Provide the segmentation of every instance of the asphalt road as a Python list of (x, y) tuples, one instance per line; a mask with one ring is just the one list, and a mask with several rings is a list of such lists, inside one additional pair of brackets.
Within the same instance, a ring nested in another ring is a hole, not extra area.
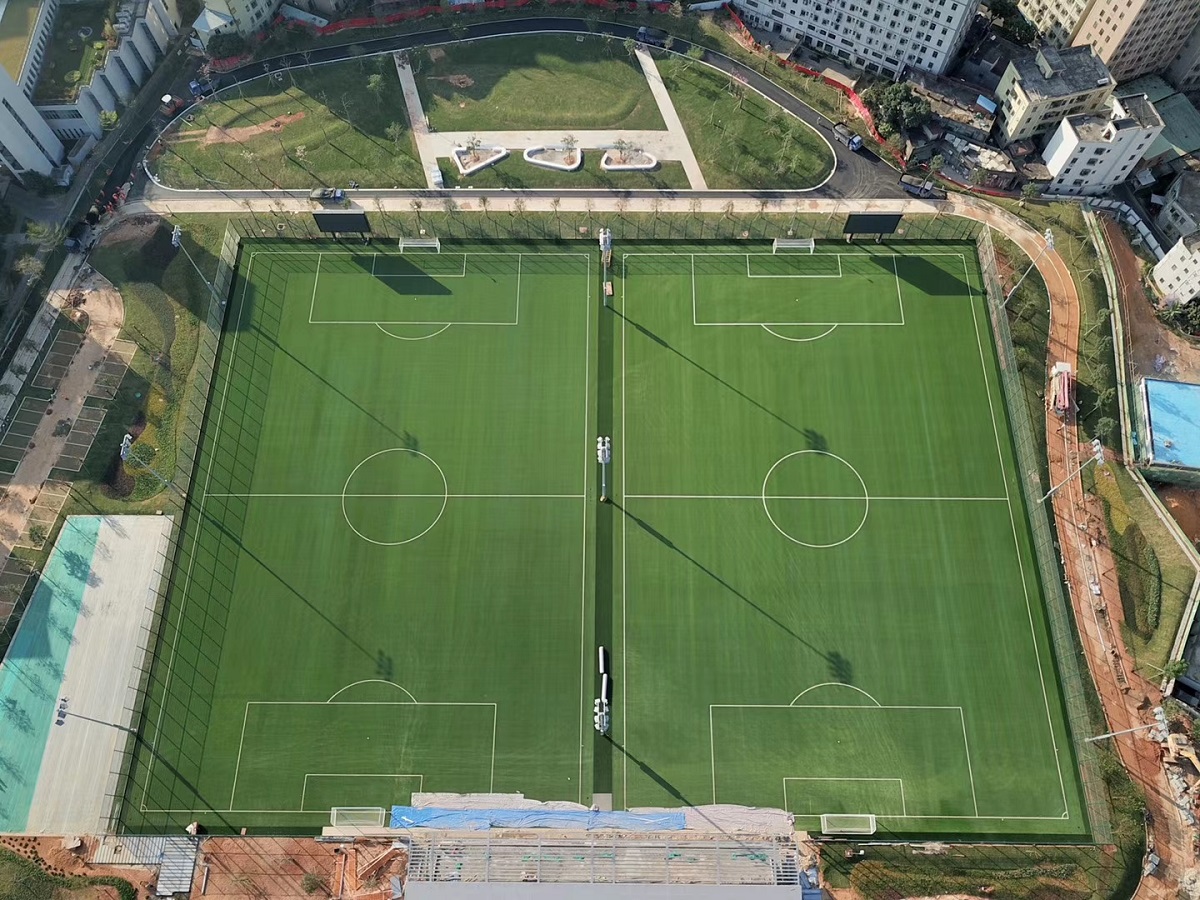
[[(708, 197), (744, 198), (748, 195), (767, 199), (806, 198), (898, 198), (906, 195), (898, 186), (898, 174), (867, 147), (856, 153), (833, 140), (829, 122), (794, 95), (743, 63), (706, 48), (701, 61), (738, 79), (820, 131), (833, 148), (837, 164), (832, 177), (819, 188), (804, 192), (762, 190), (756, 191), (622, 191), (628, 197), (664, 195), (687, 197), (699, 192)], [(358, 42), (353, 56), (346, 45), (311, 50), (307, 62), (296, 53), (253, 62), (222, 75), (222, 88), (264, 77), (270, 72), (307, 65), (353, 59), (361, 56), (450, 42), (543, 32), (574, 33), (609, 33), (620, 39), (636, 36), (637, 26), (606, 22), (590, 23), (584, 19), (556, 17), (535, 17), (470, 24), (462, 38), (455, 38), (446, 27)], [(138, 181), (141, 195), (149, 199), (169, 200), (173, 197), (195, 197), (209, 192), (167, 188), (155, 184), (142, 176)], [(227, 190), (210, 192), (231, 198), (306, 197), (308, 190)], [(404, 195), (438, 197), (455, 191), (361, 189), (353, 192), (355, 199), (369, 200), (375, 196)], [(564, 197), (595, 197), (595, 190), (554, 189), (548, 192)], [(510, 195), (514, 191), (472, 189), (472, 196)], [(682, 39), (675, 40), (671, 51), (685, 54), (691, 45)], [(669, 19), (660, 24), (669, 31)], [(532, 195), (547, 191), (520, 191)]]

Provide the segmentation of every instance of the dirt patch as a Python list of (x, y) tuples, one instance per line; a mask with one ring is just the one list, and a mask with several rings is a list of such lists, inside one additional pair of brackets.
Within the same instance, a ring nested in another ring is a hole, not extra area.
[(453, 74), (446, 76), (429, 76), (427, 80), (434, 81), (443, 81), (447, 82), (456, 88), (465, 89), (472, 87), (475, 81), (470, 76), (463, 74)]
[(407, 855), (404, 851), (393, 849), (391, 840), (359, 839), (350, 844), (320, 844), (309, 838), (277, 838), (230, 837), (208, 839), (202, 844), (192, 896), (199, 896), (203, 885), (205, 900), (240, 900), (248, 896), (281, 900), (290, 900), (331, 895), (356, 900), (379, 900), (391, 896), (390, 878), (406, 876)]
[(431, 61), (435, 63), (445, 58), (446, 54), (444, 49), (435, 47), (428, 50), (428, 56)]
[(1188, 489), (1178, 486), (1156, 487), (1156, 492), (1167, 507), (1173, 517), (1191, 541), (1200, 547), (1200, 490)]
[(306, 114), (302, 111), (282, 116), (278, 116), (257, 125), (226, 128), (219, 126), (210, 126), (205, 133), (203, 142), (204, 146), (227, 143), (238, 143), (262, 134), (280, 130), (289, 124), (297, 122), (304, 118)]
[(124, 218), (105, 230), (100, 246), (131, 242), (144, 243), (152, 237), (161, 220), (157, 216), (149, 215)]
[(1135, 377), (1146, 377), (1193, 382), (1200, 381), (1200, 348), (1172, 331), (1157, 318), (1155, 307), (1145, 291), (1141, 276), (1142, 265), (1120, 225), (1106, 216), (1100, 216), (1116, 272), (1118, 282), (1124, 301), (1122, 305), (1128, 353)]
[[(75, 847), (68, 847), (69, 839), (59, 837), (5, 836), (0, 839), (0, 845), (38, 863), (47, 873), (61, 877), (81, 876), (86, 877), (113, 876), (125, 880), (135, 887), (139, 900), (150, 900), (154, 895), (153, 884), (156, 873), (148, 869), (130, 869), (92, 865), (87, 862), (98, 846), (98, 840), (94, 837), (81, 838)], [(61, 891), (60, 896), (74, 900), (121, 900), (116, 888), (104, 884)]]

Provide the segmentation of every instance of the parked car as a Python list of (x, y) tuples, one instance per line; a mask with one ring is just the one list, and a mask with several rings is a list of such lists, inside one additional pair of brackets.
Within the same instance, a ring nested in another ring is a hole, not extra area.
[(323, 203), (342, 203), (345, 199), (345, 190), (325, 187), (316, 187), (309, 193), (310, 200)]
[(946, 192), (933, 186), (928, 179), (910, 175), (903, 175), (900, 179), (900, 186), (907, 192), (923, 199), (933, 199), (944, 200), (947, 196)]
[(658, 29), (650, 28), (643, 26), (638, 29), (636, 36), (637, 42), (652, 46), (665, 47), (668, 36), (666, 32)]

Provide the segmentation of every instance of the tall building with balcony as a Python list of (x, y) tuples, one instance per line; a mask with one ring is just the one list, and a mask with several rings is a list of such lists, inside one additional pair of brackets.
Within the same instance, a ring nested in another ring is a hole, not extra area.
[(1004, 145), (1050, 132), (1067, 116), (1094, 114), (1104, 110), (1116, 84), (1104, 64), (1089, 47), (1072, 48), (1061, 51), (1047, 45), (1034, 53), (1019, 55), (1010, 60), (996, 91), (998, 110), (997, 124), (1001, 141)]
[(748, 24), (778, 33), (788, 40), (800, 40), (820, 51), (843, 60), (853, 66), (893, 77), (908, 68), (942, 74), (952, 62), (965, 37), (979, 4), (979, 0), (734, 0)]
[(1060, 48), (1091, 45), (1119, 83), (1145, 74), (1162, 71), (1172, 64), (1193, 29), (1200, 20), (1200, 4), (1193, 0), (1019, 0), (1019, 8), (1039, 29), (1045, 37)]
[(1163, 129), (1164, 123), (1151, 102), (1143, 97), (1112, 98), (1107, 116), (1085, 115), (1071, 116), (1064, 119), (1046, 146), (1042, 156), (1052, 178), (1046, 192), (1078, 196), (1102, 194), (1126, 180), (1133, 172)]

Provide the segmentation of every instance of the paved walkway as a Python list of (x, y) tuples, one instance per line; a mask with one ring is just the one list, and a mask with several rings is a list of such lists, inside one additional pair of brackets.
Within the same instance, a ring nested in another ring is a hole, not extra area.
[(515, 154), (531, 147), (561, 145), (565, 134), (573, 134), (580, 149), (610, 149), (623, 140), (661, 160), (679, 160), (683, 165), (692, 189), (707, 190), (707, 185), (684, 129), (654, 61), (646, 51), (638, 50), (637, 55), (667, 130), (634, 130), (612, 129), (579, 131), (571, 129), (548, 130), (464, 131), (434, 132), (429, 129), (415, 77), (410, 67), (403, 63), (400, 54), (393, 55), (415, 141), (428, 188), (437, 188), (432, 175), (438, 166), (438, 158), (450, 158), (453, 151), (476, 138), (485, 147), (503, 147)]
[(707, 185), (684, 128), (652, 56), (643, 48), (637, 48), (636, 53), (637, 59), (642, 68), (661, 115), (670, 133), (675, 137), (680, 155), (676, 157), (683, 165), (693, 190), (707, 190)]
[[(117, 338), (124, 321), (123, 301), (113, 285), (96, 272), (78, 285), (87, 293), (83, 310), (89, 315), (89, 325), (82, 344), (71, 361), (47, 412), (30, 441), (31, 448), (22, 458), (0, 500), (0, 567), (7, 561), (16, 542), (23, 531), (43, 485), (66, 445), (67, 434), (55, 435), (54, 430), (60, 420), (76, 421), (101, 369), (101, 364)], [(71, 281), (57, 279), (46, 301), (57, 308), (63, 308)]]

